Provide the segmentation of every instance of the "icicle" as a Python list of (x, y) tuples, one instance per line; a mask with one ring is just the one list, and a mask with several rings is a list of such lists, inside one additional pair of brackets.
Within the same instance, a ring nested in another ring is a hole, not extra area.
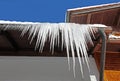
[[(64, 27), (62, 27), (62, 46), (61, 46), (63, 50), (63, 44), (65, 44), (67, 55), (68, 61), (68, 65), (70, 71), (70, 60), (69, 56), (70, 58), (69, 52), (70, 48), (69, 47), (69, 40), (68, 31), (68, 27), (66, 26)], [(63, 42), (63, 40), (64, 40), (64, 41)], [(66, 43), (63, 43), (64, 42)]]
[(74, 78), (75, 76), (75, 56), (74, 49), (74, 45), (73, 41), (74, 43), (73, 35), (72, 28), (70, 28), (69, 31), (70, 45), (72, 54), (73, 62), (73, 66)]
[[(76, 27), (75, 29), (73, 27), (73, 33), (74, 37), (73, 35), (75, 47), (77, 52), (78, 59), (80, 67), (80, 70), (83, 78), (83, 70), (81, 66), (82, 66), (82, 62), (81, 61), (79, 49), (80, 47), (79, 48), (80, 43), (79, 38), (81, 41), (81, 36), (79, 34), (80, 30), (79, 32), (79, 27)], [(77, 31), (75, 30), (76, 29), (77, 29)], [(76, 38), (77, 38), (77, 39), (76, 40)]]
[[(61, 50), (63, 50), (63, 48), (66, 48), (68, 63), (69, 69), (70, 71), (70, 55), (69, 51), (73, 52), (72, 53), (73, 65), (72, 69), (73, 67), (74, 78), (75, 76), (75, 50), (76, 50), (78, 58), (80, 68), (81, 74), (82, 72), (82, 77), (84, 77), (83, 73), (83, 67), (82, 63), (86, 63), (89, 70), (90, 70), (89, 65), (89, 61), (87, 52), (88, 48), (87, 44), (89, 41), (92, 45), (93, 43), (91, 38), (91, 34), (94, 38), (94, 32), (97, 32), (97, 28), (93, 29), (93, 27), (106, 27), (105, 25), (95, 24), (82, 24), (66, 23), (40, 23), (24, 22), (20, 22), (0, 21), (0, 24), (6, 24), (2, 26), (4, 26), (4, 30), (10, 29), (17, 30), (18, 30), (22, 31), (21, 36), (24, 36), (25, 33), (27, 33), (29, 34), (28, 39), (30, 39), (30, 42), (31, 44), (33, 40), (36, 36), (37, 38), (35, 48), (35, 50), (39, 49), (39, 52), (42, 52), (46, 41), (49, 41), (46, 39), (49, 39), (50, 43), (50, 50), (52, 53), (53, 55), (54, 51), (54, 48), (57, 44), (58, 48), (60, 44), (58, 43), (60, 42), (59, 39), (61, 38)], [(80, 57), (81, 55), (82, 57), (82, 58)], [(60, 35), (61, 33), (61, 36)]]
[(40, 27), (39, 27), (36, 25), (35, 24), (34, 31), (35, 32), (32, 32), (32, 29), (31, 32), (32, 33), (34, 33), (32, 35), (30, 43), (31, 44), (33, 40), (38, 33), (38, 31)]
[(26, 25), (25, 29), (24, 27), (21, 34), (22, 38), (26, 32), (27, 33), (29, 30), (31, 26), (32, 25)]

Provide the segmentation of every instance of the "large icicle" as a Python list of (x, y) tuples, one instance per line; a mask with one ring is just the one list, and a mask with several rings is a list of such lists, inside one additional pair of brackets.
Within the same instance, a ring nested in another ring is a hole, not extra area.
[[(36, 42), (35, 49), (39, 49), (39, 52), (42, 52), (46, 41), (49, 41), (46, 39), (49, 39), (50, 43), (50, 49), (54, 54), (54, 48), (56, 44), (59, 48), (60, 43), (59, 45), (60, 40), (59, 40), (61, 37), (61, 44), (60, 49), (66, 48), (67, 55), (69, 68), (70, 70), (70, 52), (71, 50), (73, 61), (73, 72), (75, 77), (75, 49), (77, 54), (80, 67), (81, 72), (83, 77), (83, 69), (82, 63), (86, 63), (88, 68), (89, 68), (89, 61), (87, 52), (88, 46), (87, 48), (87, 44), (89, 41), (92, 45), (93, 43), (91, 38), (91, 34), (94, 38), (94, 32), (96, 32), (96, 28), (93, 27), (106, 27), (105, 25), (97, 24), (83, 24), (67, 23), (42, 23), (24, 22), (20, 22), (12, 21), (14, 22), (8, 21), (0, 21), (0, 24), (3, 24), (4, 28), (4, 30), (11, 29), (18, 30), (22, 31), (21, 36), (22, 36), (26, 33), (30, 34), (29, 35), (28, 39), (32, 40), (30, 42), (31, 44), (36, 35), (37, 36), (37, 40)], [(82, 59), (81, 57), (82, 55)]]

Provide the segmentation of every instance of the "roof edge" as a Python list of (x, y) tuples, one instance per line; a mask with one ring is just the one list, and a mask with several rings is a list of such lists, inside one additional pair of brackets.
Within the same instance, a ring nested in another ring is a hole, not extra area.
[(98, 5), (91, 6), (81, 7), (69, 9), (67, 9), (67, 11), (71, 11), (83, 9), (92, 8), (100, 7), (107, 6), (116, 5), (120, 5), (120, 2), (115, 2), (117, 3), (111, 3)]

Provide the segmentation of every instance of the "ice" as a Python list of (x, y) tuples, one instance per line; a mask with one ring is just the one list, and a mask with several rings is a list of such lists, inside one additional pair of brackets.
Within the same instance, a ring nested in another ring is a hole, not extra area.
[[(63, 50), (63, 48), (66, 48), (67, 55), (68, 61), (69, 71), (70, 69), (70, 50), (72, 54), (72, 59), (73, 65), (72, 70), (73, 68), (74, 78), (75, 76), (75, 68), (76, 64), (75, 59), (75, 49), (78, 57), (78, 59), (81, 73), (84, 78), (84, 75), (82, 63), (86, 63), (89, 70), (89, 61), (87, 52), (88, 48), (87, 44), (89, 41), (92, 45), (93, 43), (91, 37), (92, 35), (94, 38), (94, 32), (97, 32), (97, 29), (94, 27), (105, 27), (104, 25), (94, 24), (83, 24), (67, 23), (40, 23), (24, 22), (8, 22), (2, 21), (0, 24), (5, 24), (4, 27), (5, 30), (13, 29), (15, 30), (22, 31), (21, 36), (24, 36), (25, 33), (28, 33), (29, 35), (28, 39), (32, 40), (30, 42), (31, 44), (36, 35), (37, 38), (35, 48), (35, 50), (38, 49), (40, 50), (38, 51), (42, 53), (43, 50), (45, 45), (45, 42), (49, 40), (50, 44), (50, 50), (54, 55), (54, 48), (55, 46), (62, 47), (59, 49)], [(60, 42), (60, 37), (61, 39), (61, 45)], [(81, 56), (83, 57), (85, 58), (81, 58)], [(60, 45), (62, 46), (59, 46)]]

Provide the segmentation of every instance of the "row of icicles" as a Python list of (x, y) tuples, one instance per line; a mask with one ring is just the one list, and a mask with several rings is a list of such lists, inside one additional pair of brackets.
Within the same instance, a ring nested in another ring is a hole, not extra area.
[[(22, 31), (21, 36), (25, 36), (23, 35), (28, 32), (29, 34), (30, 43), (32, 43), (33, 39), (37, 36), (36, 45), (35, 44), (35, 49), (39, 49), (39, 52), (42, 52), (46, 41), (49, 39), (50, 45), (50, 49), (53, 54), (54, 52), (54, 47), (57, 46), (59, 47), (60, 43), (61, 43), (62, 50), (64, 46), (66, 49), (68, 61), (69, 68), (70, 70), (70, 55), (69, 51), (71, 51), (72, 55), (73, 63), (73, 67), (74, 78), (75, 76), (75, 53), (76, 53), (78, 58), (80, 69), (83, 78), (83, 67), (82, 63), (86, 63), (89, 70), (89, 61), (87, 51), (88, 47), (87, 44), (88, 42), (92, 44), (93, 46), (93, 43), (91, 37), (92, 35), (94, 38), (94, 33), (98, 31), (97, 30), (95, 27), (106, 27), (105, 25), (97, 24), (83, 24), (67, 23), (40, 23), (24, 22), (18, 22), (4, 21), (0, 21), (0, 24), (3, 24), (4, 30), (18, 30)], [(60, 42), (59, 38), (60, 39), (61, 37), (61, 42)], [(83, 57), (85, 58), (80, 58)], [(76, 50), (76, 52), (74, 51)]]

